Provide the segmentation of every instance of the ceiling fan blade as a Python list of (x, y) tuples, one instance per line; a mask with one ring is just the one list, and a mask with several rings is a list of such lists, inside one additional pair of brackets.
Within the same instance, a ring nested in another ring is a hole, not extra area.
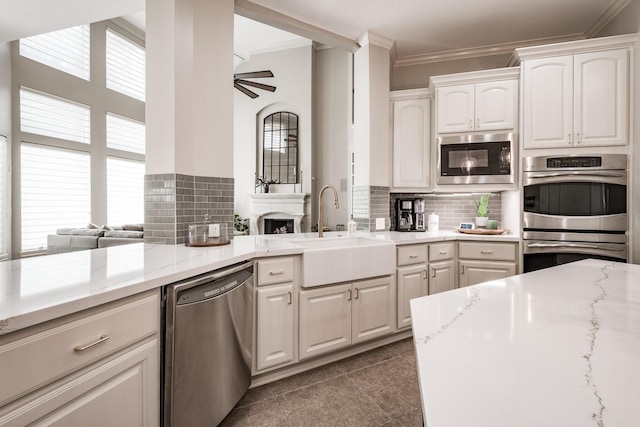
[(250, 81), (246, 80), (238, 79), (233, 81), (235, 82), (233, 83), (239, 83), (245, 85), (254, 87), (268, 91), (273, 92), (276, 90), (276, 87), (274, 86), (264, 84)]
[(269, 70), (266, 70), (262, 71), (250, 72), (234, 74), (234, 80), (236, 79), (251, 78), (261, 78), (274, 77), (273, 73)]
[(234, 82), (234, 87), (246, 95), (253, 99), (257, 98), (259, 95), (252, 91), (239, 85), (238, 83)]

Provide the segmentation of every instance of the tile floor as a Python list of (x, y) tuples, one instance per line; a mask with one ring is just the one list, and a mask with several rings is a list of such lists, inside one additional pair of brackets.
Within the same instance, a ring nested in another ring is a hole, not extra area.
[(414, 349), (412, 337), (392, 344), (250, 390), (221, 424), (225, 427), (233, 426), (422, 426), (422, 415)]

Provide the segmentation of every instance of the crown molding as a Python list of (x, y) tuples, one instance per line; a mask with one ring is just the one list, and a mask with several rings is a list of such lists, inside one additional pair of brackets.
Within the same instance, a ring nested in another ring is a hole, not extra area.
[(637, 38), (637, 33), (624, 35), (603, 37), (599, 37), (588, 39), (550, 45), (545, 45), (526, 47), (517, 49), (514, 54), (517, 61), (548, 57), (550, 56), (569, 55), (578, 53), (598, 51), (605, 49), (609, 49), (628, 48), (634, 45)]
[(437, 76), (431, 76), (429, 88), (434, 88), (455, 85), (470, 84), (484, 82), (511, 80), (518, 80), (520, 76), (520, 67), (510, 67), (508, 68), (491, 69), (445, 75)]
[(591, 38), (595, 36), (614, 18), (632, 1), (630, 0), (615, 0), (607, 9), (585, 32), (585, 38)]
[(457, 60), (496, 55), (501, 55), (512, 54), (515, 49), (522, 47), (571, 41), (585, 38), (581, 35), (571, 35), (558, 37), (535, 39), (491, 45), (437, 52), (429, 54), (407, 56), (398, 58), (394, 63), (394, 67), (412, 66), (433, 63)]
[(388, 50), (391, 50), (395, 44), (395, 41), (384, 37), (375, 33), (367, 31), (358, 38), (357, 43), (361, 46), (368, 44), (376, 45), (377, 46), (382, 47)]

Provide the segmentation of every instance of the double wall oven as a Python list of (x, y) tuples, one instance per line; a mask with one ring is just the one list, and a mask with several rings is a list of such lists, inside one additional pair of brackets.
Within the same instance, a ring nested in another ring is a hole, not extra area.
[(587, 258), (594, 258), (627, 262), (627, 156), (620, 154), (545, 156), (523, 158), (522, 182), (523, 186), (523, 268), (526, 272)]

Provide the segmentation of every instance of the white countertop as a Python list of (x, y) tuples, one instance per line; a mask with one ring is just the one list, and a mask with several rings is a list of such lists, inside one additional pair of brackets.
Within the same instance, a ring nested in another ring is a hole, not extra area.
[(413, 328), (425, 424), (429, 427), (572, 426), (640, 426), (640, 413), (637, 408), (640, 401), (640, 265), (591, 260), (577, 262), (411, 300)]
[[(236, 236), (230, 245), (215, 247), (189, 247), (182, 245), (158, 245), (142, 243), (0, 262), (0, 335), (128, 296), (257, 257), (297, 254), (301, 254), (303, 249), (295, 245), (295, 240), (316, 238), (318, 233), (300, 233), (291, 235)], [(398, 244), (420, 243), (458, 238), (466, 240), (469, 236), (452, 231), (444, 231), (439, 233), (401, 232), (367, 233), (358, 231), (357, 236), (388, 240)], [(518, 241), (517, 236), (488, 236), (493, 240)], [(331, 232), (324, 235), (330, 237), (345, 236), (346, 232)], [(478, 240), (486, 236), (471, 236)]]

